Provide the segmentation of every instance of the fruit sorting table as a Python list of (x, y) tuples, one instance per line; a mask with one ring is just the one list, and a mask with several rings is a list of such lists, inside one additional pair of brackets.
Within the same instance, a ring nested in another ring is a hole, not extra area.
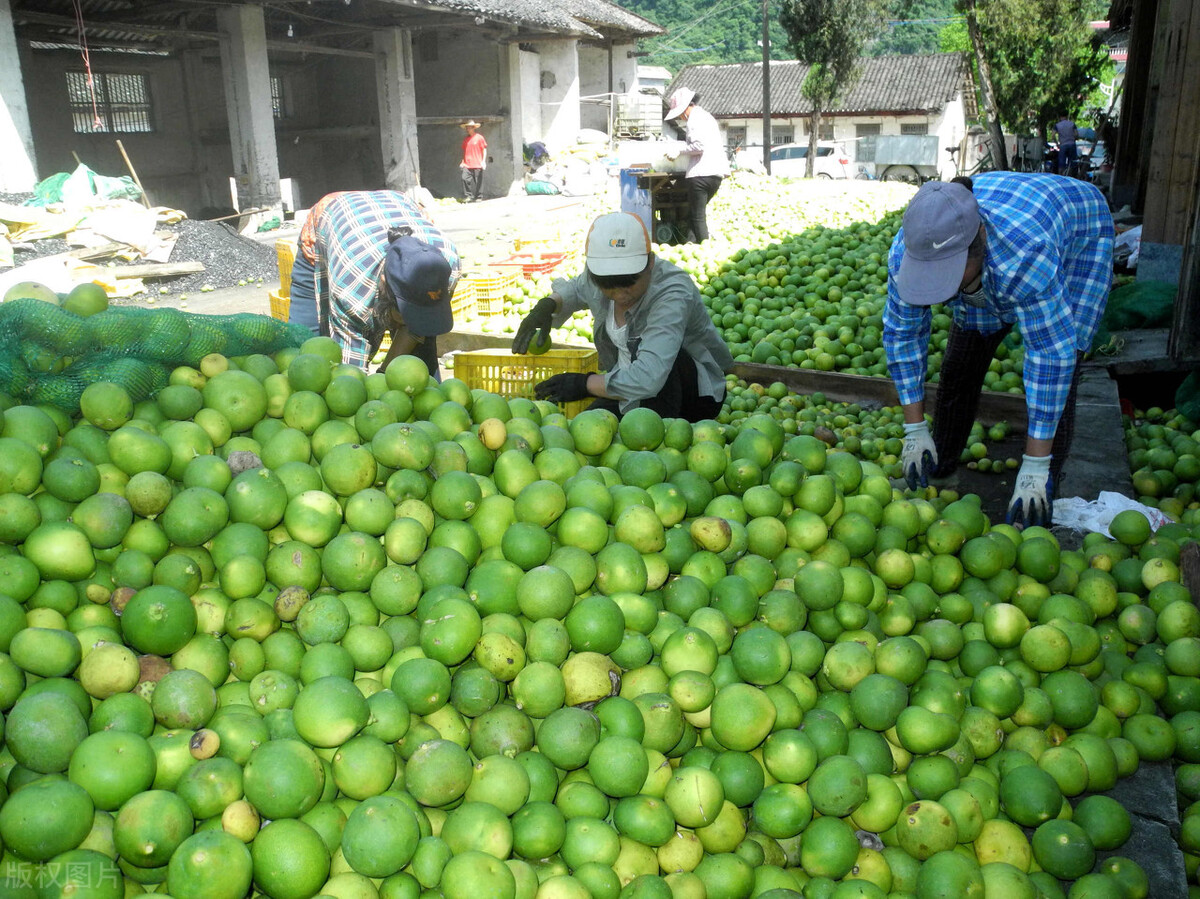
[(686, 242), (688, 236), (689, 210), (684, 175), (676, 172), (658, 172), (643, 168), (627, 168), (621, 170), (620, 180), (621, 194), (621, 211), (637, 215), (641, 218), (654, 242), (676, 244)]

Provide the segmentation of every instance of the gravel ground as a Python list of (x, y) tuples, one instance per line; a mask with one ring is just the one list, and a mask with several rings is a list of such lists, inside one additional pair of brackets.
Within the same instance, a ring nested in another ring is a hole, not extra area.
[[(263, 243), (241, 235), (226, 223), (185, 219), (178, 224), (161, 226), (159, 230), (177, 232), (179, 236), (170, 256), (169, 262), (199, 261), (205, 265), (204, 272), (172, 278), (147, 279), (148, 292), (155, 293), (164, 286), (171, 293), (199, 292), (204, 287), (220, 289), (276, 280), (279, 275), (276, 252), (273, 243)], [(47, 238), (14, 247), (14, 262), (19, 265), (72, 249), (63, 238)], [(113, 260), (117, 266), (129, 264), (144, 265), (146, 260), (138, 259), (131, 262)], [(21, 195), (0, 195), (0, 202)]]
[(201, 221), (187, 219), (169, 228), (180, 234), (170, 258), (170, 262), (199, 261), (205, 265), (205, 272), (168, 279), (154, 279), (153, 283), (174, 292), (198, 291), (207, 286), (216, 289), (232, 287), (261, 280), (272, 281), (279, 277), (277, 257), (273, 244), (265, 244), (241, 235), (226, 223)]

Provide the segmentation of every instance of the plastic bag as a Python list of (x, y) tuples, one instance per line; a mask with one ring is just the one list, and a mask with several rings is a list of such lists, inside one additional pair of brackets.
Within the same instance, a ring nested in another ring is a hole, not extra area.
[(1108, 527), (1113, 518), (1120, 512), (1129, 509), (1137, 510), (1146, 516), (1154, 531), (1171, 520), (1162, 512), (1116, 492), (1102, 491), (1096, 500), (1090, 502), (1078, 497), (1057, 498), (1053, 504), (1053, 525), (1084, 532), (1099, 532), (1111, 538)]
[(1114, 262), (1121, 264), (1130, 269), (1136, 269), (1139, 255), (1142, 226), (1138, 225), (1116, 235), (1114, 246)]
[(560, 193), (559, 188), (551, 182), (542, 180), (531, 180), (526, 185), (526, 193), (530, 195), (552, 195)]
[(62, 203), (72, 206), (81, 206), (92, 202), (95, 198), (139, 200), (142, 194), (130, 176), (114, 177), (99, 175), (81, 163), (73, 172), (56, 174), (36, 184), (33, 196), (25, 205), (40, 206)]

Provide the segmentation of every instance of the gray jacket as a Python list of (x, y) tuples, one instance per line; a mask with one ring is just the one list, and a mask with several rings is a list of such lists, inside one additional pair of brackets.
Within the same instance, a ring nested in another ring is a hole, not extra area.
[(593, 316), (593, 336), (601, 368), (606, 371), (606, 389), (620, 398), (622, 412), (638, 406), (641, 400), (655, 396), (662, 390), (680, 349), (686, 350), (696, 364), (698, 375), (698, 393), (721, 401), (725, 395), (724, 373), (733, 367), (733, 359), (727, 346), (711, 320), (697, 288), (689, 275), (673, 264), (656, 257), (648, 291), (627, 314), (627, 330), (631, 363), (626, 369), (618, 368), (618, 350), (605, 329), (611, 303), (592, 282), (585, 271), (572, 279), (556, 279), (552, 291), (562, 298), (562, 307), (555, 318), (555, 325), (559, 326), (576, 311), (589, 308)]

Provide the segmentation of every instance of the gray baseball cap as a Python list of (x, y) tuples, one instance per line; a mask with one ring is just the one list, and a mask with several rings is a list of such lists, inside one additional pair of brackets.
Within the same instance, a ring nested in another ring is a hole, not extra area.
[(896, 278), (896, 289), (902, 301), (915, 305), (930, 305), (947, 301), (957, 294), (965, 271), (968, 247), (978, 233), (981, 221), (977, 202), (972, 192), (964, 186), (951, 182), (930, 181), (924, 184), (910, 202), (903, 216), (903, 232), (904, 252)]

